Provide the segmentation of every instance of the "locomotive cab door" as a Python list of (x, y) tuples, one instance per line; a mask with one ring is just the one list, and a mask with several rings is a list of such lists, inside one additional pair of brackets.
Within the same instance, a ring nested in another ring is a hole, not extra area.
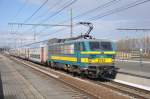
[(76, 52), (75, 50), (77, 57), (76, 55), (77, 59), (77, 63), (81, 63), (81, 57), (82, 57), (80, 53), (82, 53), (80, 52), (85, 50), (84, 43), (82, 42), (78, 42), (75, 44), (75, 48)]

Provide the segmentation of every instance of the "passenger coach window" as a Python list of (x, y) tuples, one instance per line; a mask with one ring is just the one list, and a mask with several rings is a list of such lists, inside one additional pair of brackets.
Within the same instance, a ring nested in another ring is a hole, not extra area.
[(66, 46), (65, 44), (64, 54), (74, 54), (74, 44), (67, 44)]
[(65, 45), (57, 45), (49, 47), (50, 51), (49, 49), (50, 53), (51, 54), (74, 54), (74, 44), (67, 44)]

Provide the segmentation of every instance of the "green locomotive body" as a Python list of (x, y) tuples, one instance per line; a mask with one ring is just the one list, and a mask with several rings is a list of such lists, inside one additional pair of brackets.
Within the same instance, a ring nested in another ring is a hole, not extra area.
[(62, 43), (59, 43), (49, 44), (48, 49), (48, 64), (52, 66), (52, 67), (64, 69), (68, 71), (73, 73), (84, 74), (94, 78), (101, 77), (108, 75), (113, 76), (111, 75), (115, 75), (116, 71), (114, 61), (116, 52), (115, 51), (115, 46), (113, 42), (103, 40), (89, 39), (80, 39), (78, 40), (66, 41)]

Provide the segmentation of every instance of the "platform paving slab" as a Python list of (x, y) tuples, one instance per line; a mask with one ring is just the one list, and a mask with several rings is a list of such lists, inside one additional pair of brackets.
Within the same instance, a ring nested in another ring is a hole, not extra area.
[(33, 69), (27, 67), (22, 64), (17, 63), (11, 60), (4, 56), (0, 55), (0, 77), (1, 75), (0, 84), (0, 93), (2, 94), (0, 98), (1, 99), (40, 99), (91, 99), (89, 96), (77, 90), (76, 90), (69, 86), (53, 78), (47, 76), (47, 77), (43, 74), (33, 70)]

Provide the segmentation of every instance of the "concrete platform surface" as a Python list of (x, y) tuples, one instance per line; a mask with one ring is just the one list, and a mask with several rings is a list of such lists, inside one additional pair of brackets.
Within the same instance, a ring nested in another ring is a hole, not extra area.
[(148, 61), (144, 61), (143, 60), (142, 65), (141, 65), (140, 61), (126, 60), (119, 60), (117, 61), (116, 62), (116, 67), (119, 68), (119, 71), (122, 72), (133, 74), (143, 76), (150, 78), (150, 62)]
[(134, 86), (145, 89), (150, 90), (150, 61), (142, 61), (142, 66), (140, 62), (141, 61), (129, 60), (117, 60), (116, 63), (116, 67), (120, 68), (119, 69), (118, 71), (120, 72), (118, 73), (115, 80), (121, 82)]
[(137, 87), (141, 89), (144, 89), (150, 91), (150, 79), (148, 79), (140, 77), (133, 76), (129, 75), (123, 74), (118, 73), (116, 77), (116, 79), (113, 79), (116, 81), (120, 83), (121, 83), (132, 86)]
[(88, 95), (77, 90), (71, 87), (70, 87), (63, 83), (58, 81), (55, 79), (49, 77), (32, 69), (17, 63), (11, 60), (4, 56), (0, 55), (0, 99), (92, 99)]

